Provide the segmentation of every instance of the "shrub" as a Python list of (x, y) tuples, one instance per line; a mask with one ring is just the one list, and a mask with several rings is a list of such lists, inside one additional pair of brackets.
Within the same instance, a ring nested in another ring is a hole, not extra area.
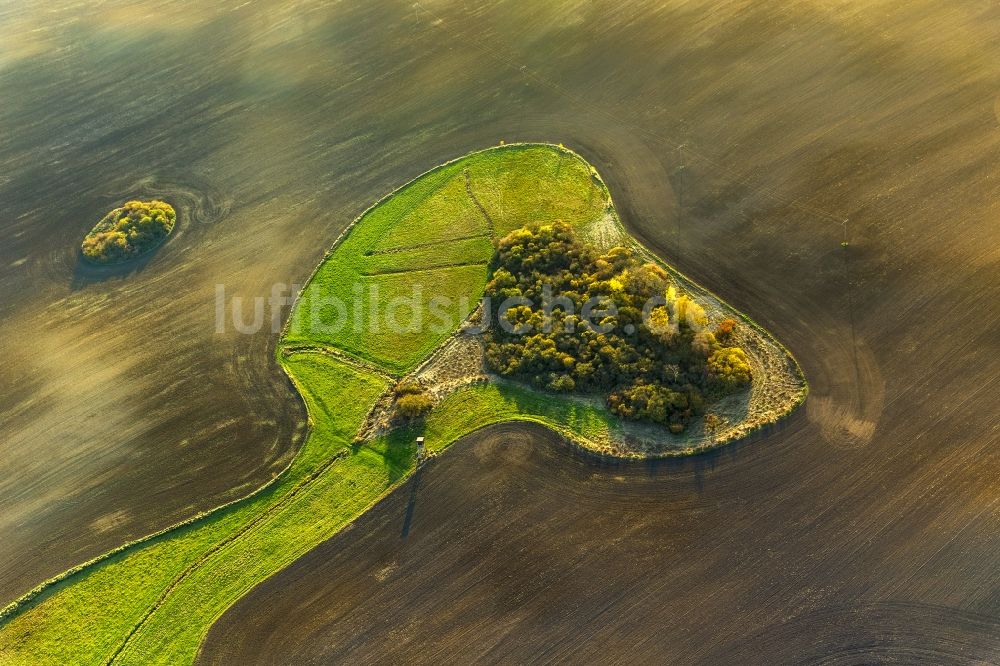
[(725, 343), (731, 340), (738, 324), (733, 318), (727, 318), (720, 322), (716, 328), (714, 336), (720, 343)]
[(426, 415), (433, 408), (434, 402), (430, 392), (421, 384), (414, 380), (401, 380), (394, 389), (396, 400), (393, 415), (399, 419), (407, 421), (416, 419)]
[(426, 389), (419, 381), (412, 379), (402, 379), (394, 386), (394, 393), (397, 398), (407, 395), (419, 394), (426, 393)]
[(553, 374), (548, 384), (548, 388), (553, 391), (560, 392), (572, 392), (575, 388), (575, 381), (570, 375), (566, 374), (556, 375), (558, 374)]
[(430, 412), (433, 406), (433, 400), (429, 394), (424, 393), (422, 394), (408, 394), (399, 398), (396, 403), (395, 413), (400, 417), (406, 420), (412, 420), (423, 416)]
[(685, 392), (673, 390), (665, 386), (641, 382), (637, 383), (627, 388), (614, 391), (608, 396), (608, 403), (612, 412), (625, 418), (647, 420), (663, 424), (676, 424), (682, 428), (693, 413), (690, 396)]
[(707, 368), (709, 376), (714, 384), (726, 391), (738, 390), (751, 382), (751, 368), (746, 354), (743, 349), (736, 347), (724, 347), (713, 353), (708, 359)]

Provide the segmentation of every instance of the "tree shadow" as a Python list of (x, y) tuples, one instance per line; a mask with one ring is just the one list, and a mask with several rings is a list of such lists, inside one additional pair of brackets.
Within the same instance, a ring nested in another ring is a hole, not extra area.
[(71, 290), (78, 291), (91, 285), (105, 282), (112, 279), (125, 279), (143, 271), (149, 263), (166, 243), (161, 243), (159, 246), (140, 256), (122, 263), (104, 266), (88, 262), (78, 250), (76, 254), (76, 263), (70, 281)]
[(410, 486), (410, 493), (404, 517), (400, 538), (404, 539), (408, 538), (410, 531), (416, 503), (417, 495), (420, 485), (424, 467), (423, 464), (415, 470)]
[(413, 468), (416, 451), (416, 437), (423, 432), (423, 423), (417, 423), (397, 426), (373, 439), (353, 442), (350, 446), (352, 454), (356, 454), (364, 448), (378, 455), (384, 465), (388, 478), (389, 483), (394, 483), (410, 473)]
[(765, 427), (739, 440), (703, 451), (687, 455), (659, 457), (643, 459), (629, 459), (587, 450), (566, 441), (571, 455), (584, 461), (589, 465), (606, 472), (634, 477), (645, 477), (651, 480), (672, 478), (689, 480), (692, 488), (698, 494), (705, 492), (710, 476), (725, 464), (737, 463), (744, 449), (753, 446), (770, 437), (777, 431), (785, 427), (785, 422), (781, 421)]

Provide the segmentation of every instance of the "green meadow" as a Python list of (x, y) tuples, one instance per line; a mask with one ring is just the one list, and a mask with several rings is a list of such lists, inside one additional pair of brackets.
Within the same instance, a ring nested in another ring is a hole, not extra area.
[[(293, 345), (318, 345), (337, 348), (398, 374), (406, 374), (431, 353), (476, 306), (486, 284), (493, 239), (531, 222), (560, 219), (584, 228), (602, 218), (609, 203), (606, 188), (581, 158), (569, 151), (550, 146), (514, 145), (478, 152), (434, 169), (389, 195), (360, 216), (315, 273), (293, 314), (285, 341)], [(420, 304), (417, 308), (402, 306), (390, 312), (387, 304), (407, 300)]]
[[(606, 187), (583, 159), (562, 147), (521, 143), (477, 152), (431, 170), (383, 199), (356, 219), (318, 268), (297, 303), (276, 354), (297, 387), (309, 412), (310, 434), (290, 466), (271, 483), (249, 497), (107, 555), (47, 583), (3, 611), (0, 621), (0, 664), (52, 664), (85, 663), (171, 664), (192, 662), (211, 624), (247, 591), (334, 534), (401, 483), (414, 471), (416, 427), (397, 429), (386, 436), (360, 444), (353, 442), (364, 417), (392, 381), (413, 369), (446, 339), (474, 308), (485, 286), (493, 239), (529, 222), (562, 219), (587, 232), (613, 212)], [(566, 435), (600, 441), (620, 427), (602, 407), (576, 400), (557, 400), (509, 382), (471, 385), (443, 399), (418, 430), (438, 452), (471, 431), (493, 423), (518, 419), (541, 422)], [(335, 298), (352, 303), (358, 284), (365, 295), (376, 289), (379, 299), (413, 296), (414, 287), (423, 291), (420, 308), (430, 308), (426, 298), (439, 296), (438, 312), (451, 328), (416, 327), (400, 332), (386, 326), (371, 326), (370, 299), (362, 299), (360, 313), (350, 307), (339, 329), (337, 307), (322, 304)], [(363, 359), (377, 371), (349, 360)]]

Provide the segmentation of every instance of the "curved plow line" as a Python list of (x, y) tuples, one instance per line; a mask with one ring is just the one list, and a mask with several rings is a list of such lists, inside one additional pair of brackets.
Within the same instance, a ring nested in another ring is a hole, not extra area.
[(753, 181), (754, 173), (741, 175), (735, 170), (701, 150), (694, 148), (690, 141), (681, 141), (677, 137), (647, 129), (628, 117), (611, 111), (575, 93), (561, 84), (541, 74), (533, 68), (514, 60), (498, 48), (479, 40), (469, 40), (448, 27), (448, 23), (440, 16), (419, 2), (414, 2), (413, 7), (430, 18), (429, 25), (447, 34), (454, 40), (465, 44), (522, 76), (548, 88), (581, 108), (588, 109), (605, 119), (619, 125), (624, 125), (661, 143), (686, 152), (697, 160), (713, 168), (737, 184), (746, 184), (752, 191), (760, 193), (778, 203), (800, 211), (816, 219), (836, 224), (844, 224), (846, 220), (844, 216), (827, 211), (802, 198), (781, 193), (776, 187)]

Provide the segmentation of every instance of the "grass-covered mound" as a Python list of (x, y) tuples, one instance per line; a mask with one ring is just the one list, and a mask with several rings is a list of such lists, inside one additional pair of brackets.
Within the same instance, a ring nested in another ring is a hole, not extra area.
[(133, 200), (125, 203), (122, 207), (114, 209), (102, 218), (84, 238), (81, 248), (83, 255), (88, 261), (98, 264), (111, 264), (124, 262), (150, 251), (160, 244), (172, 232), (176, 219), (176, 213), (170, 205), (162, 201), (154, 200), (147, 202)]
[(732, 336), (736, 321), (727, 319), (712, 329), (703, 307), (687, 295), (679, 295), (667, 272), (655, 264), (641, 261), (633, 250), (619, 246), (605, 252), (580, 240), (570, 224), (557, 222), (518, 229), (499, 241), (491, 281), (485, 286), (491, 309), (491, 337), (486, 348), (487, 362), (495, 372), (528, 380), (536, 387), (555, 392), (577, 391), (604, 395), (611, 410), (621, 417), (663, 423), (680, 433), (695, 416), (701, 415), (705, 402), (745, 388), (751, 380), (751, 368), (745, 352), (737, 346), (723, 346)]

